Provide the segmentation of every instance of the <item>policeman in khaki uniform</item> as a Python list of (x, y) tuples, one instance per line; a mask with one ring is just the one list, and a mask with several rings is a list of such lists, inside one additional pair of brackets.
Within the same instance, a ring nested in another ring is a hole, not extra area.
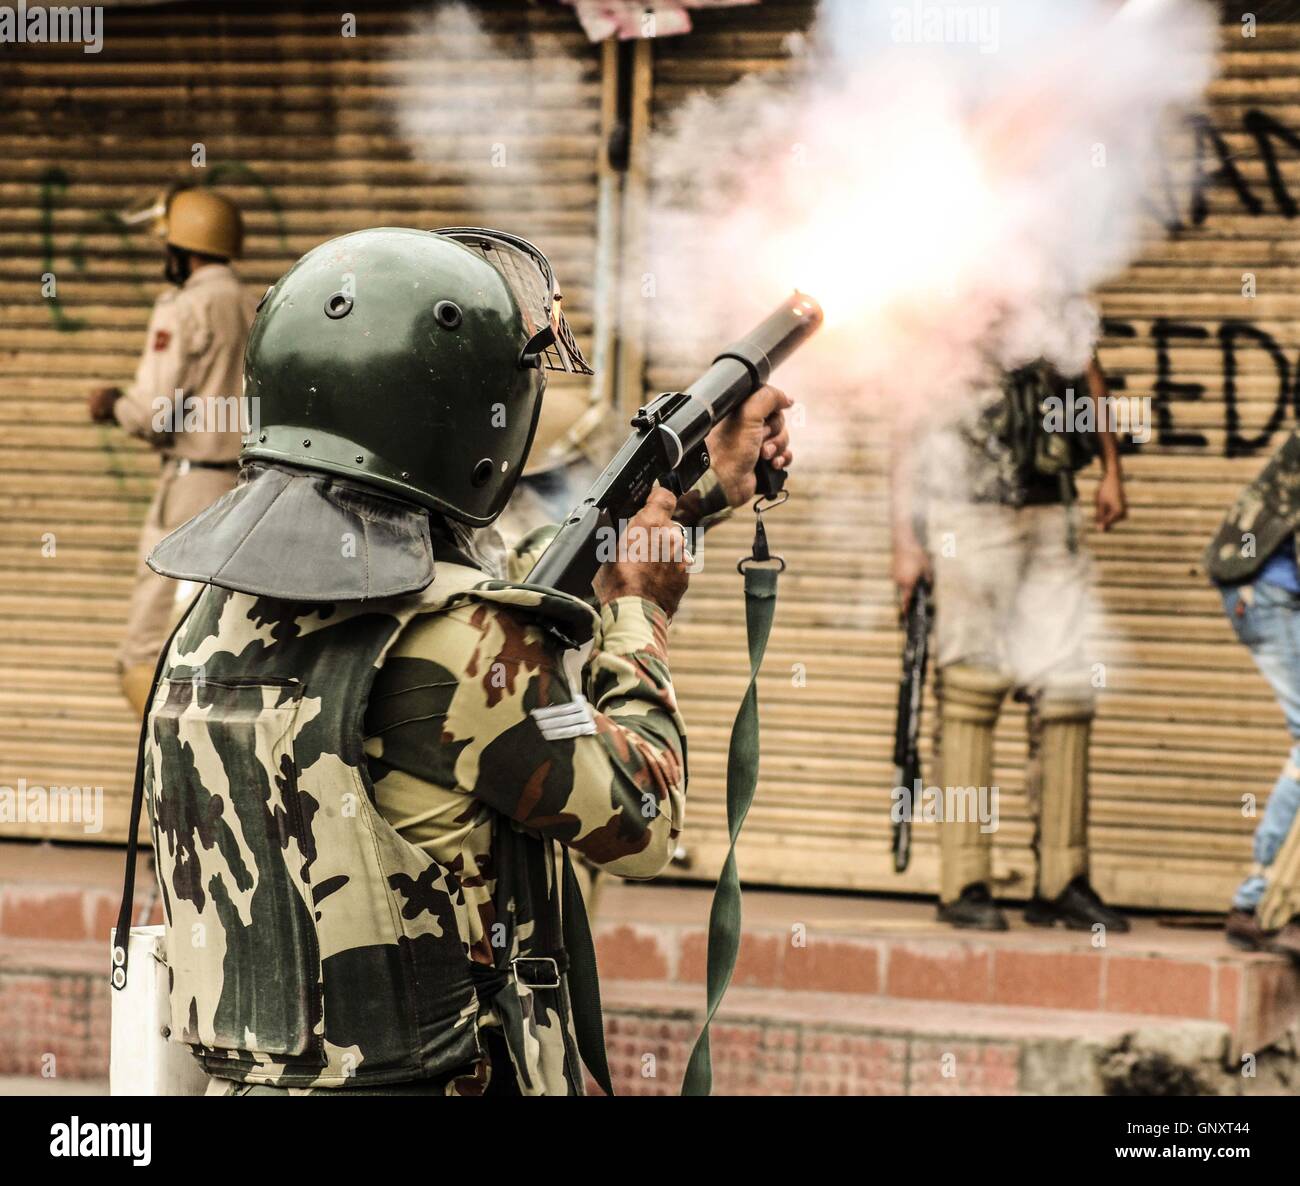
[(180, 189), (158, 204), (156, 229), (165, 237), (166, 277), (174, 287), (158, 296), (149, 321), (145, 347), (130, 389), (102, 388), (90, 394), (89, 407), (93, 421), (116, 424), (155, 448), (162, 456), (161, 477), (142, 530), (125, 638), (117, 656), (123, 692), (137, 713), (142, 713), (153, 670), (174, 618), (177, 585), (148, 569), (144, 559), (163, 537), (234, 487), (243, 432), (242, 360), (253, 310), (229, 261), (241, 253), (242, 225), (238, 209), (226, 198), (206, 189)]
[(1292, 430), (1257, 478), (1242, 491), (1206, 552), (1205, 567), (1218, 586), (1230, 624), (1275, 693), (1294, 744), (1271, 791), (1254, 835), (1252, 869), (1237, 890), (1225, 925), (1228, 942), (1243, 949), (1281, 952), (1300, 962), (1300, 571), (1297, 567), (1295, 534), (1300, 525), (1300, 433)]
[[(1029, 705), (1034, 761), (1028, 786), (1037, 793), (1036, 884), (1025, 917), (1031, 924), (1128, 930), (1127, 920), (1103, 904), (1090, 885), (1087, 840), (1088, 755), (1095, 696), (1084, 646), (1091, 577), (1089, 559), (1076, 535), (1074, 472), (1100, 452), (1104, 466), (1095, 509), (1098, 528), (1107, 530), (1127, 514), (1115, 434), (1050, 430), (1046, 402), (1086, 383), (1099, 408), (1107, 393), (1096, 362), (1071, 385), (1043, 360), (999, 375), (953, 423), (933, 431), (919, 444), (898, 443), (894, 468), (894, 575), (904, 607), (921, 576), (933, 581), (936, 609), (934, 649), (940, 712), (939, 781), (944, 789), (977, 788), (992, 794), (994, 733), (1002, 705), (1011, 692)], [(1003, 930), (1008, 925), (992, 894), (992, 820), (977, 818), (963, 800), (962, 818), (944, 818), (939, 824), (941, 861), (940, 919), (962, 929)], [(928, 553), (917, 532), (917, 485), (925, 491)]]
[(383, 229), (349, 234), (312, 250), (271, 289), (253, 326), (246, 361), (246, 393), (261, 400), (261, 424), (244, 449), (239, 486), (156, 547), (149, 564), (172, 578), (207, 582), (171, 643), (150, 701), (139, 792), (149, 804), (166, 923), (173, 1039), (189, 1044), (221, 1094), (327, 1091), (483, 1095), (581, 1094), (584, 1082), (575, 1040), (592, 1013), (571, 991), (570, 951), (583, 967), (578, 893), (569, 850), (624, 877), (652, 878), (666, 866), (684, 822), (685, 734), (668, 664), (668, 624), (686, 588), (685, 531), (751, 499), (759, 454), (782, 469), (790, 460), (781, 393), (764, 388), (710, 436), (713, 469), (679, 500), (657, 487), (629, 526), (653, 546), (602, 566), (590, 601), (500, 579), (482, 567), (477, 538), (504, 510), (528, 457), (549, 369), (589, 373), (563, 319), (551, 266), (534, 246), (499, 231)]

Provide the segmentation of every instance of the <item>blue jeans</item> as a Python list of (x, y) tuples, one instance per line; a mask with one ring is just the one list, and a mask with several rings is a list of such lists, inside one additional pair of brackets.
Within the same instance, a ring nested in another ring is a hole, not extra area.
[[(1254, 836), (1253, 851), (1256, 864), (1267, 867), (1273, 862), (1300, 808), (1300, 626), (1300, 597), (1274, 584), (1262, 582), (1250, 587), (1221, 588), (1220, 592), (1230, 622), (1240, 641), (1249, 649), (1257, 665), (1274, 690), (1292, 738), (1296, 742), (1270, 796)], [(1253, 874), (1238, 887), (1232, 905), (1244, 910), (1254, 910), (1264, 893), (1265, 878)]]

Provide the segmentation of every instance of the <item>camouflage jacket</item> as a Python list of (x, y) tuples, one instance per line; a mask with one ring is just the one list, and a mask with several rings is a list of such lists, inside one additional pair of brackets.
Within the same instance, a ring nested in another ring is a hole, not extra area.
[(1096, 455), (1095, 437), (1090, 433), (1051, 429), (1050, 400), (1057, 399), (1062, 413), (1072, 398), (1078, 402), (1090, 398), (1085, 378), (1066, 381), (1048, 362), (1041, 360), (1003, 375), (1000, 385), (984, 393), (933, 448), (930, 488), (934, 495), (974, 502), (993, 502), (1015, 507), (1072, 500), (1075, 492), (1073, 474)]
[[(684, 733), (666, 663), (666, 620), (659, 608), (631, 598), (603, 608), (598, 648), (577, 680), (565, 672), (573, 635), (593, 629), (591, 608), (549, 591), (485, 581), (477, 569), (440, 563), (433, 586), (420, 595), (388, 601), (306, 606), (207, 587), (173, 643), (150, 709), (145, 779), (168, 934), (173, 1030), (217, 1077), (295, 1087), (338, 1087), (439, 1078), (451, 1093), (478, 1094), (490, 1074), (480, 1027), (502, 1026), (519, 1088), (528, 1095), (581, 1092), (562, 951), (557, 843), (627, 875), (652, 876), (666, 865), (681, 826), (685, 793)], [(413, 844), (393, 823), (412, 787), (424, 814), (441, 815), (448, 827), (435, 840)]]
[(1239, 584), (1251, 580), (1263, 564), (1300, 526), (1300, 430), (1293, 430), (1274, 454), (1258, 477), (1244, 489), (1220, 526), (1204, 557), (1205, 568), (1212, 579), (1221, 584)]

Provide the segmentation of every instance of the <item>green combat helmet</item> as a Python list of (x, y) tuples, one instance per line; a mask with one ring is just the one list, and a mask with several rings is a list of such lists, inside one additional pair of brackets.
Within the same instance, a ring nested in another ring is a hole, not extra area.
[(545, 385), (546, 351), (561, 370), (586, 369), (569, 335), (551, 320), (558, 305), (548, 263), (532, 246), (494, 232), (461, 229), (439, 232), (384, 228), (342, 236), (308, 253), (269, 291), (250, 335), (245, 364), (245, 395), (259, 407), (260, 430), (246, 445), (242, 458), (276, 461), (351, 477), (474, 526), (488, 525), (501, 513), (517, 481), (530, 446)]
[(148, 563), (162, 574), (263, 595), (313, 600), (366, 599), (416, 591), (433, 579), (428, 511), (474, 528), (490, 524), (502, 512), (524, 467), (539, 416), (548, 370), (591, 374), (561, 312), (561, 296), (548, 259), (527, 241), (495, 230), (378, 228), (337, 237), (304, 255), (262, 298), (245, 355), (245, 391), (253, 427), (241, 455), (241, 483), (234, 491), (158, 545)]

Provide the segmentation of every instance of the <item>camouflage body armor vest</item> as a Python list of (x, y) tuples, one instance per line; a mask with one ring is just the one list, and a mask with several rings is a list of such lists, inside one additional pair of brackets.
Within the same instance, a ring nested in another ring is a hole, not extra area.
[(1271, 458), (1257, 478), (1244, 489), (1222, 523), (1205, 553), (1204, 564), (1209, 576), (1219, 584), (1234, 585), (1252, 580), (1263, 565), (1284, 542), (1300, 528), (1300, 431), (1293, 430)]
[(974, 501), (993, 501), (1017, 507), (1045, 499), (1070, 505), (1076, 498), (1074, 474), (1091, 463), (1099, 450), (1094, 432), (1051, 426), (1053, 403), (1062, 414), (1072, 401), (1079, 406), (1092, 400), (1085, 375), (1068, 381), (1043, 359), (1003, 375), (999, 397), (987, 403), (963, 429), (963, 435), (983, 463), (977, 469), (971, 493)]
[(208, 1073), (223, 1078), (282, 1086), (355, 1086), (468, 1075), (480, 1053), (479, 1016), (494, 1005), (517, 1066), (528, 1068), (527, 996), (537, 1012), (560, 1018), (564, 1032), (564, 1078), (579, 1091), (569, 1026), (553, 852), (547, 843), (500, 820), (494, 850), (499, 862), (496, 919), (525, 918), (529, 924), (493, 940), (491, 966), (470, 960), (470, 924), (456, 874), (399, 836), (376, 809), (363, 750), (363, 721), (370, 688), (389, 648), (411, 619), (472, 599), (518, 603), (520, 590), (493, 584), (479, 570), (440, 563), (434, 583), (422, 594), (383, 601), (306, 605), (206, 587), (175, 638), (156, 688), (149, 719), (144, 781), (166, 921), (173, 1037), (192, 1045)]

